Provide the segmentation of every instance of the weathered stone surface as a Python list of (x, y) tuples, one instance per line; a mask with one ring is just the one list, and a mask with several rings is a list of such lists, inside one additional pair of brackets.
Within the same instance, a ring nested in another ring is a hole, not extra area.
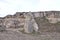
[(45, 18), (48, 19), (50, 23), (56, 23), (60, 21), (60, 20), (59, 16), (55, 13), (56, 14), (53, 13), (51, 14), (47, 17)]
[(36, 32), (38, 32), (38, 25), (34, 19), (32, 19), (34, 30)]
[[(25, 24), (22, 23), (24, 23), (24, 19), (21, 19), (17, 18), (19, 19), (15, 18), (11, 18), (9, 19), (5, 20), (7, 19), (5, 19), (4, 25), (6, 25), (6, 28), (20, 28), (20, 26)], [(21, 24), (21, 25), (20, 25), (20, 24)]]
[(25, 23), (24, 28), (26, 33), (32, 33), (33, 31), (33, 30), (37, 32), (38, 30), (38, 26), (34, 19), (33, 15), (30, 13), (28, 14), (25, 15), (26, 20), (25, 18)]
[[(13, 15), (7, 15), (6, 17), (3, 17), (3, 18), (0, 17), (0, 25), (3, 25), (6, 26), (6, 28), (12, 27), (12, 28), (15, 28), (15, 27), (18, 28), (18, 26), (20, 27), (20, 26), (25, 26), (23, 28), (26, 29), (28, 31), (28, 30), (30, 31), (30, 30), (35, 30), (35, 31), (38, 31), (38, 24), (36, 23), (34, 18), (36, 17), (37, 18), (37, 17), (40, 17), (41, 18), (45, 16), (45, 17), (48, 17), (48, 19), (51, 23), (59, 22), (60, 21), (60, 11), (42, 11), (42, 12), (16, 12), (16, 14)], [(53, 16), (51, 14), (53, 14)], [(16, 20), (16, 21), (13, 20)], [(51, 20), (52, 20), (52, 21)], [(16, 22), (17, 21), (17, 22)], [(40, 24), (41, 25), (41, 24)], [(27, 27), (26, 27), (27, 26)], [(30, 26), (30, 27), (29, 27)], [(30, 29), (29, 29), (30, 28)]]
[[(37, 32), (38, 31), (38, 25), (39, 25), (39, 28), (40, 30), (39, 31), (40, 31), (40, 34), (33, 34), (33, 35), (30, 34), (31, 35), (23, 34), (23, 33), (21, 33), (20, 31), (18, 32), (17, 29), (16, 30), (14, 29), (14, 30), (12, 29), (12, 30), (9, 30), (7, 32), (3, 32), (2, 33), (0, 32), (0, 40), (60, 40), (60, 23), (57, 24), (51, 24), (49, 22), (47, 22), (47, 20), (43, 19), (42, 18), (40, 19), (40, 17), (46, 16), (46, 14), (44, 14), (44, 12), (41, 13), (41, 15), (39, 14), (40, 16), (37, 16), (37, 17), (39, 17), (39, 18), (36, 18), (37, 20), (34, 19), (34, 16), (31, 14), (32, 12), (27, 12), (27, 14), (25, 15), (25, 17), (24, 16), (20, 16), (19, 14), (16, 14), (16, 15), (12, 15), (12, 17), (11, 16), (9, 16), (5, 18), (4, 19), (2, 18), (2, 19), (0, 19), (0, 25), (3, 25), (0, 27), (0, 31), (6, 29), (4, 28), (5, 26), (9, 28), (11, 26), (14, 28), (18, 27), (18, 26), (24, 25), (24, 27), (23, 27), (25, 30), (26, 33), (30, 33), (33, 32), (34, 29)], [(47, 17), (49, 16), (49, 17), (52, 19), (52, 21), (55, 21), (56, 22), (56, 19), (57, 21), (60, 21), (60, 17), (59, 17), (60, 14), (59, 15), (57, 15), (59, 12), (56, 13), (55, 12), (53, 12), (54, 17), (52, 18), (52, 16), (50, 17), (51, 14), (49, 14), (49, 12), (48, 12), (49, 15)], [(52, 13), (51, 11), (50, 13)], [(54, 13), (55, 13), (55, 16)], [(43, 15), (41, 16), (41, 15)], [(56, 17), (54, 18), (54, 17)], [(55, 18), (57, 18), (55, 19)], [(47, 13), (47, 12), (46, 12)], [(35, 15), (36, 16), (36, 15)], [(38, 19), (39, 19), (39, 20)], [(51, 21), (50, 21), (51, 22)], [(37, 23), (36, 22), (37, 22)], [(13, 31), (12, 30), (13, 30)]]
[(33, 28), (32, 21), (31, 22), (32, 18), (29, 14), (25, 14), (25, 20), (24, 29), (26, 33), (29, 33), (33, 32)]

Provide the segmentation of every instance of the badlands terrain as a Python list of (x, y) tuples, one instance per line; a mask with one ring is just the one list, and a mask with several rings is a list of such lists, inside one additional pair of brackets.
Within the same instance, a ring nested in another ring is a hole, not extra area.
[[(53, 14), (53, 16), (51, 18), (56, 16), (56, 18), (57, 18), (57, 14), (59, 14), (60, 12), (60, 11), (50, 11), (46, 12), (26, 12), (27, 13), (35, 13), (35, 15), (34, 19), (37, 24), (38, 24), (38, 28), (39, 28), (37, 32), (33, 31), (32, 33), (26, 33), (23, 31), (24, 27), (24, 20), (25, 18), (23, 14), (21, 14), (21, 12), (17, 12), (15, 15), (7, 15), (7, 16), (3, 18), (1, 16), (0, 21), (0, 40), (60, 40), (60, 22), (54, 23), (56, 22), (52, 23), (49, 23), (51, 22), (47, 19), (45, 18), (47, 17), (51, 17), (50, 16), (52, 12)], [(41, 16), (38, 14), (42, 13)], [(26, 13), (24, 12), (22, 12), (22, 13)], [(54, 13), (57, 13), (56, 15)], [(36, 15), (36, 13), (37, 13), (37, 14)], [(45, 13), (46, 13), (46, 14), (45, 15)], [(47, 15), (48, 13), (48, 16)], [(59, 18), (59, 17), (58, 16), (58, 18)], [(17, 20), (18, 20), (18, 21), (17, 22)]]

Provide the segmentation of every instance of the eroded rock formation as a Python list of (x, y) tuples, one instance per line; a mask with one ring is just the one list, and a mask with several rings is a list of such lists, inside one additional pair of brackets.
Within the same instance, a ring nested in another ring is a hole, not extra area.
[(26, 14), (25, 15), (25, 23), (24, 28), (26, 33), (33, 33), (31, 32), (35, 31), (37, 32), (38, 30), (38, 26), (34, 19), (32, 14), (30, 13)]
[[(15, 29), (22, 28), (26, 31), (24, 32), (30, 33), (34, 31), (32, 30), (38, 31), (38, 25), (34, 18), (35, 18), (39, 17), (40, 19), (44, 17), (46, 17), (49, 21), (51, 23), (55, 23), (59, 21), (60, 21), (60, 11), (43, 11), (39, 12), (16, 12), (16, 14), (12, 15), (8, 15), (2, 18), (1, 16), (0, 19), (0, 25), (5, 26), (7, 28), (5, 29), (11, 28)], [(53, 15), (52, 16), (52, 14), (53, 14)], [(51, 20), (52, 20), (52, 21), (51, 22)]]

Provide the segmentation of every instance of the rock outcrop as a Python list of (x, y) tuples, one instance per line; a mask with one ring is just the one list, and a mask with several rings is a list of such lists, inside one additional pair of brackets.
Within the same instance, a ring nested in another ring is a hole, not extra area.
[[(38, 31), (38, 27), (39, 28), (37, 23), (34, 18), (35, 18), (39, 17), (40, 19), (44, 17), (46, 17), (49, 21), (51, 23), (55, 23), (60, 21), (60, 11), (43, 11), (39, 12), (16, 12), (16, 14), (12, 15), (8, 15), (2, 18), (1, 16), (0, 19), (0, 25), (4, 26), (3, 25), (7, 28), (5, 29), (11, 28), (15, 29), (22, 28), (26, 31), (24, 32), (30, 33), (34, 31), (32, 30)], [(53, 14), (53, 15), (52, 16), (52, 14)], [(51, 20), (52, 20), (52, 21), (51, 22)]]
[(31, 32), (35, 31), (37, 32), (38, 30), (38, 26), (34, 19), (33, 15), (30, 13), (26, 14), (25, 15), (25, 19), (26, 17), (25, 22), (24, 28), (26, 33), (33, 33)]

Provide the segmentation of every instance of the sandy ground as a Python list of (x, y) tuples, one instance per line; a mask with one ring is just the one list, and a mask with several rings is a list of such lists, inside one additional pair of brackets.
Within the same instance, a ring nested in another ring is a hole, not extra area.
[(28, 34), (24, 34), (20, 32), (12, 31), (6, 31), (8, 32), (3, 32), (1, 33), (0, 31), (0, 40), (60, 40), (60, 33), (52, 32), (53, 33), (44, 32), (37, 35), (33, 34), (35, 35)]

